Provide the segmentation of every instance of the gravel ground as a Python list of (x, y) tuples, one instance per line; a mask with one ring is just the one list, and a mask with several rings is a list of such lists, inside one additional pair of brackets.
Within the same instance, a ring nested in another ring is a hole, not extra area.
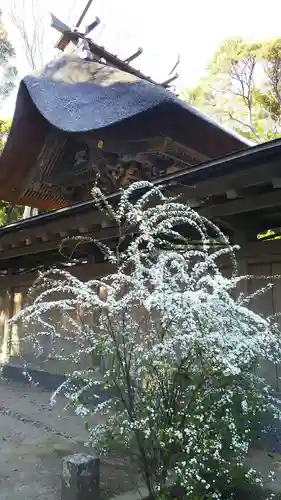
[[(0, 441), (1, 445), (0, 462), (0, 500), (58, 500), (60, 496), (60, 474), (61, 458), (66, 455), (85, 450), (83, 446), (86, 436), (82, 420), (70, 411), (63, 411), (63, 401), (59, 398), (55, 406), (49, 406), (50, 393), (33, 386), (9, 381), (0, 380)], [(106, 499), (124, 491), (131, 490), (136, 486), (133, 481), (134, 475), (124, 460), (104, 460), (101, 465), (101, 486), (102, 498)]]
[[(60, 500), (60, 470), (62, 457), (74, 453), (83, 451), (90, 452), (82, 446), (86, 439), (86, 435), (82, 419), (70, 411), (63, 411), (64, 401), (59, 397), (55, 406), (50, 406), (49, 401), (51, 393), (31, 385), (0, 379), (0, 442), (1, 446), (0, 461), (0, 500)], [(107, 459), (101, 462), (101, 488), (102, 500), (106, 500), (120, 493), (135, 489), (137, 485), (134, 474), (128, 463), (121, 459)], [(281, 461), (279, 433), (275, 434), (271, 429), (260, 449), (253, 451), (247, 461), (248, 467), (254, 467), (262, 473), (264, 477), (268, 476), (269, 471), (275, 471), (276, 477), (274, 484), (268, 484), (271, 491), (279, 494), (281, 490)]]

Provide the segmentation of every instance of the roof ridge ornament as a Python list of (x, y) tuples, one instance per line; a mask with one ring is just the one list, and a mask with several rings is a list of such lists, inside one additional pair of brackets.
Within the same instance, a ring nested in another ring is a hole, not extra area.
[(59, 32), (61, 36), (55, 46), (59, 50), (64, 51), (71, 41), (75, 45), (79, 52), (82, 51), (81, 57), (93, 61), (93, 60), (110, 65), (122, 71), (130, 73), (140, 78), (168, 89), (172, 83), (178, 78), (178, 73), (173, 74), (179, 63), (179, 55), (176, 63), (166, 79), (161, 83), (155, 81), (130, 65), (131, 62), (143, 54), (143, 49), (140, 47), (130, 56), (123, 60), (118, 57), (101, 46), (92, 41), (88, 36), (100, 23), (100, 19), (96, 16), (94, 21), (87, 26), (85, 32), (83, 33), (78, 30), (83, 20), (91, 5), (93, 0), (89, 0), (86, 5), (74, 29), (71, 28), (61, 21), (55, 15), (51, 13), (51, 26)]

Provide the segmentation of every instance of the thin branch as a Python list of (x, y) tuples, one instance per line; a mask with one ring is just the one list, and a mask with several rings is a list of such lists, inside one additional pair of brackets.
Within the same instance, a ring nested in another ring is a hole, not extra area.
[(242, 126), (248, 128), (256, 138), (259, 141), (261, 141), (261, 139), (256, 132), (254, 128), (251, 124), (248, 124), (239, 119), (233, 115), (231, 114), (233, 113), (229, 112), (228, 111), (229, 119), (236, 122)]

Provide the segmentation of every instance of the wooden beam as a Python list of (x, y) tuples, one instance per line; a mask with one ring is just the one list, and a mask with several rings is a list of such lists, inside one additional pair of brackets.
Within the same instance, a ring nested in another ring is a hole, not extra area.
[(143, 53), (143, 49), (140, 47), (137, 51), (130, 56), (125, 59), (124, 58), (124, 62), (128, 64), (132, 62), (133, 60), (137, 58)]
[(198, 208), (198, 211), (203, 215), (210, 218), (230, 216), (236, 214), (241, 214), (246, 212), (250, 212), (281, 205), (281, 190), (277, 190), (279, 191), (269, 192), (262, 194), (250, 196), (249, 197), (215, 205), (206, 206), (203, 208)]
[(243, 233), (246, 237), (247, 241), (255, 241), (258, 233), (262, 232), (272, 226), (276, 226), (276, 223), (272, 224), (271, 225), (270, 220), (266, 219), (264, 221), (262, 217), (253, 217), (253, 214), (250, 212), (246, 212), (248, 213), (239, 214), (226, 217), (216, 217), (216, 224), (223, 230), (229, 226), (233, 235), (237, 235), (239, 233)]
[(241, 170), (233, 171), (228, 174), (221, 176), (214, 177), (210, 179), (199, 181), (192, 181), (190, 186), (188, 186), (188, 173), (183, 185), (181, 183), (181, 179), (178, 180), (178, 185), (172, 186), (171, 189), (175, 192), (181, 193), (184, 188), (194, 194), (193, 196), (204, 198), (213, 195), (225, 193), (230, 189), (240, 189), (249, 186), (253, 186), (272, 182), (271, 179), (280, 175), (280, 165), (269, 163), (267, 164), (260, 165), (257, 167), (252, 167), (246, 170)]
[(272, 179), (272, 184), (273, 188), (278, 189), (281, 187), (281, 178), (279, 177), (280, 178), (276, 178)]
[(281, 260), (281, 240), (272, 240), (270, 241), (258, 241), (254, 243), (249, 243), (244, 247), (240, 249), (239, 253), (243, 258), (254, 257), (258, 257), (264, 253), (268, 256), (273, 260), (275, 260), (277, 256), (279, 261)]
[(161, 86), (163, 86), (165, 88), (169, 87), (170, 84), (177, 79), (179, 75), (178, 74), (177, 72), (176, 74), (167, 79), (163, 82), (162, 81)]
[[(6, 260), (12, 258), (28, 255), (36, 254), (41, 253), (52, 250), (58, 249), (64, 240), (67, 242), (68, 237), (64, 238), (56, 238), (44, 242), (42, 241), (38, 242), (38, 236), (35, 244), (33, 244), (31, 239), (29, 245), (26, 244), (15, 247), (4, 248), (2, 252), (0, 252), (0, 260)], [(98, 231), (92, 231), (88, 233), (83, 233), (84, 237), (94, 238), (98, 240), (105, 241), (111, 240), (118, 237), (118, 228), (114, 227), (107, 228), (101, 229)], [(76, 227), (77, 231), (77, 237), (80, 235), (79, 231)], [(14, 245), (15, 238), (13, 243)]]
[(18, 257), (35, 254), (56, 249), (61, 244), (61, 240), (51, 240), (53, 241), (43, 242), (22, 246), (6, 248), (0, 253), (0, 260), (6, 260)]
[(51, 240), (52, 239), (52, 235), (47, 233), (43, 233), (39, 235), (41, 236), (40, 237), (43, 242), (46, 242)]
[(231, 200), (239, 198), (239, 196), (237, 190), (233, 189), (229, 189), (226, 193), (226, 195), (227, 199)]
[(55, 48), (56, 48), (61, 51), (64, 51), (70, 42), (71, 40), (74, 45), (75, 45), (75, 41), (74, 41), (73, 37), (71, 39), (67, 33), (62, 35), (61, 36), (57, 42), (55, 46)]
[(115, 55), (111, 53), (102, 47), (98, 45), (90, 39), (79, 33), (72, 32), (71, 35), (76, 39), (78, 35), (80, 40), (84, 40), (88, 43), (89, 49), (96, 57), (104, 59), (110, 65), (120, 70), (131, 74), (141, 79), (147, 80), (151, 83), (158, 85), (159, 84), (148, 76), (144, 75), (142, 72), (131, 66)]
[[(69, 268), (71, 273), (76, 276), (82, 280), (86, 280), (94, 278), (98, 278), (106, 275), (112, 273), (114, 269), (112, 265), (107, 262), (102, 262), (95, 264), (79, 264), (71, 268)], [(35, 271), (18, 274), (11, 274), (4, 276), (0, 276), (0, 285), (1, 289), (18, 286), (28, 286), (32, 284), (37, 276), (37, 272)]]
[(93, 1), (94, 0), (88, 0), (88, 1), (80, 16), (78, 21), (76, 25), (76, 28), (80, 27), (81, 24), (89, 9)]
[(1, 245), (5, 245), (14, 244), (15, 240), (24, 243), (28, 240), (31, 242), (33, 238), (40, 238), (44, 239), (47, 233), (53, 240), (62, 230), (67, 234), (69, 232), (74, 230), (78, 232), (78, 227), (88, 227), (91, 232), (100, 230), (101, 213), (94, 207), (90, 207), (86, 214), (72, 214), (67, 217), (62, 216), (58, 221), (57, 217), (54, 221), (51, 217), (42, 224), (39, 216), (38, 221), (38, 225), (36, 224), (32, 225), (14, 232), (2, 233), (0, 228), (1, 241)]

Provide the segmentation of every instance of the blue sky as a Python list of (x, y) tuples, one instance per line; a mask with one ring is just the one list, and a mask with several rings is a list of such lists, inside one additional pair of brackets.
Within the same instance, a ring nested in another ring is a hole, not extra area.
[[(281, 36), (280, 20), (281, 16), (281, 0), (268, 0), (260, 3), (255, 0), (199, 0), (195, 1), (181, 0), (144, 0), (140, 1), (128, 0), (94, 0), (86, 20), (90, 23), (97, 14), (101, 20), (101, 26), (93, 32), (93, 39), (111, 51), (122, 57), (128, 56), (140, 46), (144, 48), (144, 53), (134, 64), (157, 81), (165, 79), (180, 54), (179, 77), (177, 84), (178, 88), (192, 87), (204, 73), (205, 65), (224, 38), (232, 36), (242, 36), (248, 39), (260, 39)], [(37, 0), (41, 5), (40, 11), (44, 17), (45, 27), (45, 47), (44, 56), (47, 61), (52, 58), (52, 47), (58, 35), (49, 26), (48, 10), (52, 12), (64, 21), (75, 22), (87, 0)], [(4, 22), (10, 38), (17, 52), (17, 65), (21, 77), (29, 71), (18, 35), (7, 14), (7, 10), (12, 0), (0, 0), (0, 6), (4, 12)], [(15, 94), (6, 102), (0, 111), (1, 115), (12, 116)], [(25, 0), (27, 5), (30, 0)]]

